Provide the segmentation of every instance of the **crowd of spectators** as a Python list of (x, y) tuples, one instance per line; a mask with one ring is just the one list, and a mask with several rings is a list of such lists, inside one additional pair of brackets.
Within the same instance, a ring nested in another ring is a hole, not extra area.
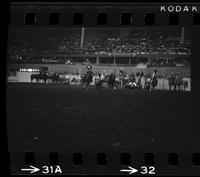
[(111, 54), (116, 53), (116, 54), (120, 53), (147, 54), (153, 53), (164, 54), (186, 55), (190, 54), (190, 42), (181, 40), (181, 34), (173, 35), (174, 36), (165, 35), (166, 31), (154, 31), (156, 30), (145, 31), (135, 30), (130, 32), (130, 31), (126, 34), (121, 33), (117, 30), (106, 30), (102, 31), (95, 29), (97, 30), (90, 30), (85, 32), (83, 46), (82, 48), (80, 44), (81, 42), (80, 37), (78, 38), (75, 37), (70, 40), (63, 38), (56, 40), (58, 46), (56, 49), (58, 52), (70, 54), (74, 53), (81, 54)]
[(8, 48), (8, 52), (9, 54), (17, 56), (18, 55), (25, 55), (25, 54), (27, 55), (33, 52), (33, 47), (29, 41), (23, 40), (12, 40), (9, 44)]
[[(10, 42), (8, 46), (8, 55), (12, 58), (18, 62), (37, 62), (37, 58), (31, 56), (35, 56), (48, 54), (53, 56), (59, 54), (67, 55), (72, 54), (81, 54), (85, 55), (89, 54), (106, 54), (109, 56), (120, 54), (144, 55), (143, 54), (147, 55), (151, 54), (166, 55), (189, 56), (191, 53), (190, 49), (191, 45), (190, 40), (186, 39), (182, 40), (180, 32), (174, 35), (173, 33), (169, 34), (162, 30), (141, 30), (137, 29), (124, 31), (120, 31), (119, 29), (108, 30), (98, 29), (86, 29), (84, 35), (84, 39), (81, 46), (81, 32), (75, 32), (72, 34), (67, 33), (65, 34), (58, 34), (53, 36), (48, 36), (36, 42), (33, 42), (29, 40), (15, 40)], [(67, 64), (79, 63), (83, 61), (73, 61), (73, 58), (70, 59), (65, 57), (55, 57), (49, 58), (39, 57), (38, 62), (44, 62), (49, 60), (49, 62), (56, 63), (63, 62)], [(169, 60), (163, 57), (162, 58), (153, 60), (150, 61), (149, 66), (164, 65), (170, 66), (175, 64), (177, 60)], [(182, 63), (187, 64), (184, 59)]]
[[(125, 62), (117, 62), (117, 56), (116, 58), (116, 62), (114, 65), (112, 57), (107, 57), (99, 58), (100, 62), (100, 63), (93, 62), (96, 60), (93, 56), (89, 61), (90, 64), (94, 66), (96, 65), (109, 66), (129, 66), (146, 65), (146, 67), (166, 67), (185, 66), (190, 66), (191, 60), (190, 62), (190, 58), (165, 58), (167, 57), (159, 58), (152, 58), (150, 59), (141, 57), (131, 57), (131, 63)], [(12, 60), (11, 63), (21, 63), (44, 64), (59, 64), (74, 65), (78, 65), (87, 66), (88, 64), (88, 59), (84, 57), (72, 58), (74, 57), (58, 57), (54, 56), (50, 57), (39, 57), (41, 56), (34, 57), (30, 57), (22, 56), (24, 57), (19, 57), (20, 59), (16, 61), (17, 60)], [(129, 59), (129, 58), (124, 57), (124, 61), (130, 60)]]
[(180, 58), (182, 59), (176, 58), (155, 58), (151, 59), (148, 63), (148, 66), (151, 67), (166, 67), (181, 66), (190, 66), (190, 58)]

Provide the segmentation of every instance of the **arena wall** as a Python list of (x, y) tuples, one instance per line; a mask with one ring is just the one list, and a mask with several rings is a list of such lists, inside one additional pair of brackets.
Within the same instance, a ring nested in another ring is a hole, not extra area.
[[(8, 82), (17, 82), (30, 83), (31, 81), (30, 77), (32, 73), (33, 74), (35, 73), (27, 72), (18, 72), (17, 71), (16, 76), (9, 76), (8, 78)], [(167, 90), (169, 89), (168, 80), (165, 78), (159, 78), (158, 80), (158, 84), (156, 89)], [(75, 78), (80, 81), (80, 75), (68, 75), (68, 78), (70, 82), (71, 85), (76, 84), (71, 82), (73, 78)], [(188, 81), (188, 88), (186, 89), (187, 91), (191, 91), (191, 79), (189, 78), (185, 78), (183, 79)], [(93, 82), (90, 84), (94, 85), (95, 83), (95, 79), (99, 77), (96, 76), (94, 77), (93, 78)], [(143, 78), (141, 83), (143, 88), (144, 88), (144, 80)], [(34, 79), (33, 83), (37, 82)], [(80, 83), (76, 83), (78, 84)]]
[[(184, 77), (190, 78), (191, 76), (191, 71), (190, 67), (152, 67), (142, 68), (132, 67), (108, 66), (96, 66), (96, 64), (93, 68), (94, 73), (101, 73), (104, 71), (109, 74), (112, 72), (115, 73), (122, 69), (123, 70), (127, 73), (138, 72), (143, 71), (144, 73), (145, 74), (149, 72), (153, 72), (155, 68), (156, 69), (158, 70), (159, 75), (165, 77), (171, 73), (172, 72), (180, 72), (183, 76)], [(35, 69), (36, 68), (47, 67), (49, 72), (60, 72), (77, 73), (82, 74), (86, 73), (86, 66), (80, 65), (76, 65), (56, 64), (13, 64), (8, 66), (8, 70), (12, 69), (13, 68), (31, 68)]]

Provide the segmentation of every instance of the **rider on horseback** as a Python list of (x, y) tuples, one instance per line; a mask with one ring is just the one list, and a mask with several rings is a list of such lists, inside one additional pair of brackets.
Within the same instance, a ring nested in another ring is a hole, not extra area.
[(148, 90), (150, 90), (150, 85), (151, 77), (151, 73), (149, 73), (145, 75), (145, 79), (144, 88)]
[(86, 61), (87, 69), (91, 71), (93, 67), (88, 59)]
[(156, 68), (150, 78), (150, 91), (156, 87), (158, 83), (157, 76), (157, 71)]
[(117, 85), (116, 87), (115, 80), (116, 78), (114, 72), (113, 74), (112, 72), (108, 78), (108, 82), (107, 80), (108, 85), (111, 89), (112, 90), (117, 89)]
[(85, 75), (83, 77), (83, 85), (84, 83), (83, 87), (87, 87), (85, 88), (88, 89), (89, 84), (92, 82), (93, 78), (92, 66), (90, 65), (87, 66), (87, 71)]
[(155, 69), (153, 74), (152, 75), (152, 79), (155, 78), (157, 78), (157, 70)]
[(136, 77), (134, 73), (132, 73), (129, 78), (128, 86), (129, 85), (131, 87), (136, 87), (137, 86), (136, 81)]
[(178, 89), (177, 88), (177, 86), (179, 91), (180, 89), (181, 84), (182, 86), (183, 77), (180, 72), (177, 72), (176, 76), (175, 74), (175, 79), (174, 90)]

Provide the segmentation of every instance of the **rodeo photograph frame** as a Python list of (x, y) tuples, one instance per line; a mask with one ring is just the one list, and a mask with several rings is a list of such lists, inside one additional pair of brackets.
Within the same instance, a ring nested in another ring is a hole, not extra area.
[(196, 84), (198, 80), (195, 68), (199, 53), (200, 23), (200, 5), (196, 3), (156, 3), (88, 2), (84, 3), (76, 2), (11, 2), (9, 11), (10, 15), (10, 23), (8, 27), (6, 70), (6, 123), (10, 173), (16, 175), (27, 175), (32, 174), (43, 175), (47, 174), (60, 175), (125, 175), (129, 174), (142, 175), (200, 175), (200, 146), (198, 124), (198, 104), (194, 104), (193, 97), (198, 100), (196, 92), (198, 88)]

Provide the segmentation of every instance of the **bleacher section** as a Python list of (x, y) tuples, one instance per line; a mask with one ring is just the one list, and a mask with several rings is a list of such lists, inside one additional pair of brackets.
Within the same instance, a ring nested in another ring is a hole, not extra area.
[(186, 30), (183, 41), (181, 38), (181, 28), (174, 29), (162, 28), (157, 29), (153, 28), (111, 28), (86, 28), (84, 35), (83, 46), (81, 47), (81, 28), (53, 29), (14, 29), (11, 31), (10, 40), (8, 42), (8, 58), (10, 63), (49, 63), (72, 64), (82, 64), (89, 58), (90, 62), (97, 64), (117, 64), (134, 65), (140, 63), (145, 63), (150, 67), (160, 66), (160, 67), (181, 65), (186, 66), (190, 65), (191, 45), (190, 37)]

